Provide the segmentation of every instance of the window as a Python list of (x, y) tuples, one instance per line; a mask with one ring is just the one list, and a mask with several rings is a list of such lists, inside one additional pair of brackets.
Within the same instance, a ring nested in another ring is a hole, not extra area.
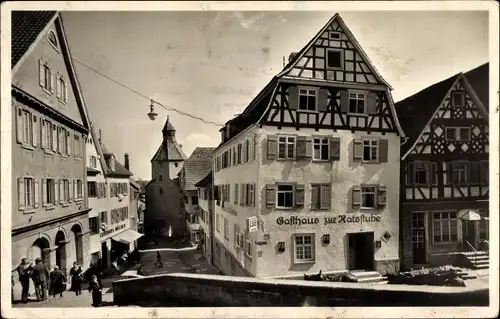
[(62, 188), (62, 200), (64, 203), (68, 203), (70, 200), (70, 184), (68, 179), (63, 179), (62, 182), (63, 187)]
[(99, 233), (98, 217), (90, 217), (89, 220), (89, 228), (92, 234), (93, 233)]
[(254, 197), (255, 199), (254, 192), (254, 184), (246, 184), (247, 186), (247, 205), (251, 207), (253, 207), (255, 203), (254, 202)]
[(200, 238), (200, 233), (198, 231), (195, 231), (191, 232), (191, 237), (193, 242), (199, 242)]
[(59, 153), (63, 154), (67, 154), (68, 152), (68, 138), (66, 129), (59, 127)]
[(462, 184), (467, 183), (468, 177), (468, 166), (466, 162), (454, 162), (453, 164), (452, 162), (453, 168), (453, 184)]
[(296, 137), (294, 136), (280, 136), (278, 139), (278, 159), (291, 159), (295, 158), (295, 143)]
[(57, 50), (58, 46), (58, 43), (56, 35), (54, 31), (52, 29), (50, 32), (49, 30), (48, 37), (49, 43), (55, 47)]
[[(178, 163), (176, 162), (174, 164), (175, 167), (178, 167)], [(160, 165), (161, 165), (161, 164)], [(160, 166), (161, 167), (161, 166)]]
[(224, 220), (224, 238), (227, 240), (229, 240), (229, 230), (228, 221), (225, 217)]
[(376, 207), (376, 187), (372, 186), (363, 186), (365, 187), (361, 187), (361, 208), (370, 209), (372, 209)]
[(56, 205), (55, 192), (56, 194), (56, 183), (55, 179), (46, 179), (43, 191), (44, 193), (44, 200), (46, 204), (52, 205)]
[(83, 181), (81, 180), (77, 180), (76, 186), (77, 186), (76, 190), (77, 192), (75, 197), (80, 200), (83, 199)]
[(90, 155), (90, 167), (95, 168), (97, 168), (97, 157), (92, 155)]
[(252, 258), (253, 254), (253, 244), (250, 236), (247, 234), (245, 242), (246, 247), (245, 251), (245, 255), (250, 258)]
[(192, 196), (191, 199), (192, 205), (198, 205), (198, 197), (196, 196)]
[(64, 102), (62, 103), (67, 103), (68, 95), (67, 85), (66, 82), (61, 74), (58, 74), (57, 76), (56, 89), (56, 95), (59, 101)]
[(328, 68), (334, 68), (332, 69), (342, 68), (343, 60), (343, 51), (341, 50), (333, 50), (331, 49), (327, 51), (327, 64)]
[(277, 188), (277, 208), (293, 208), (294, 204), (294, 186), (292, 185), (278, 185)]
[(429, 175), (429, 168), (428, 163), (415, 162), (415, 170), (414, 174), (415, 178), (415, 184), (429, 184), (428, 173)]
[(329, 32), (329, 38), (333, 40), (340, 40), (341, 36), (340, 32)]
[(158, 177), (159, 181), (162, 181), (162, 175), (159, 175)]
[(74, 152), (75, 158), (81, 158), (81, 149), (80, 136), (75, 134), (74, 137)]
[(453, 107), (461, 107), (465, 106), (465, 92), (460, 91), (456, 91), (451, 93), (451, 103)]
[(103, 211), (101, 212), (100, 213), (100, 219), (101, 223), (108, 224), (108, 216), (107, 211)]
[(49, 121), (44, 119), (42, 121), (42, 148), (43, 148), (48, 151), (53, 150), (55, 150), (56, 145), (55, 141), (57, 141), (57, 136), (54, 136), (53, 131), (55, 129), (55, 125)]
[(313, 159), (316, 160), (329, 160), (329, 139), (327, 138), (314, 138), (313, 143)]
[(87, 187), (88, 197), (96, 197), (97, 195), (97, 187), (96, 182), (89, 182), (91, 181), (87, 182)]
[(318, 184), (315, 184), (311, 185), (311, 209), (328, 209), (330, 208), (331, 196), (331, 186), (327, 184), (322, 185)]
[(299, 103), (298, 108), (301, 110), (312, 111), (316, 111), (317, 92), (316, 89), (312, 88), (299, 88)]
[(469, 127), (446, 127), (445, 130), (445, 137), (447, 141), (470, 141), (471, 138), (470, 129)]
[(358, 114), (365, 114), (366, 112), (365, 108), (366, 104), (366, 97), (365, 93), (355, 92), (349, 92), (349, 113)]
[(35, 198), (35, 182), (33, 178), (31, 178), (25, 177), (24, 179), (23, 177), (24, 187), (24, 194), (21, 194), (21, 196), (24, 196), (24, 200), (20, 202), (24, 204), (21, 206), (28, 207), (33, 207), (35, 203), (34, 204)]
[(296, 234), (294, 240), (295, 262), (310, 262), (315, 260), (314, 243), (314, 235), (308, 235)]
[(363, 161), (368, 162), (373, 162), (378, 160), (378, 140), (372, 139), (374, 140), (363, 140)]
[(218, 213), (217, 212), (215, 218), (216, 228), (217, 232), (220, 232), (220, 217)]
[(457, 242), (457, 219), (456, 212), (433, 212), (433, 239), (434, 243), (438, 243)]
[(53, 89), (53, 80), (52, 71), (49, 64), (45, 61), (41, 59), (39, 61), (39, 83), (43, 90), (50, 94), (52, 93)]
[(238, 249), (239, 247), (240, 249), (240, 238), (241, 234), (240, 233), (240, 229), (239, 225), (235, 223), (234, 226), (234, 247)]
[(249, 141), (247, 138), (244, 143), (245, 148), (244, 155), (244, 162), (248, 162), (249, 160), (250, 150), (250, 146)]
[(33, 139), (33, 129), (32, 114), (26, 110), (22, 110), (22, 137), (21, 142), (24, 144), (32, 145)]

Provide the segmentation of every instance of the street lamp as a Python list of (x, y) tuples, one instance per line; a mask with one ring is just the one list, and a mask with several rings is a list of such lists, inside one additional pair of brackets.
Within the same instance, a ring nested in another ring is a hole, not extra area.
[(158, 114), (154, 112), (154, 107), (153, 103), (154, 103), (152, 99), (151, 101), (150, 110), (151, 111), (147, 114), (151, 121), (153, 121), (157, 118), (156, 117)]

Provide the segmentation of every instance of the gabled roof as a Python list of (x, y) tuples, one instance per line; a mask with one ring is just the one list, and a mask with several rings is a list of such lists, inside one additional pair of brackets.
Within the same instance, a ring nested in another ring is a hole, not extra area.
[(470, 84), (472, 90), (471, 95), (475, 94), (482, 105), (477, 105), (480, 111), (487, 116), (488, 94), (489, 87), (488, 72), (488, 63), (480, 66), (464, 74), (459, 73), (426, 88), (396, 103), (396, 109), (400, 123), (408, 139), (401, 147), (401, 156), (404, 156), (413, 146), (423, 130), (431, 120), (449, 91), (459, 79), (463, 79)]
[(13, 68), (27, 52), (31, 46), (35, 44), (36, 40), (49, 23), (53, 20), (57, 12), (55, 11), (12, 11), (12, 18), (11, 22), (12, 24), (11, 32), (12, 30), (11, 47), (11, 68)]
[(189, 158), (185, 161), (183, 166), (184, 176), (184, 190), (196, 190), (195, 184), (207, 175), (212, 169), (212, 152), (216, 149), (213, 147), (197, 147), (193, 152)]
[(168, 140), (167, 143), (167, 152), (165, 152), (164, 144), (162, 142), (160, 145), (157, 151), (151, 160), (152, 161), (182, 161), (186, 160), (187, 157), (178, 143), (174, 140)]
[(139, 191), (140, 191), (141, 187), (141, 185), (131, 178), (129, 178), (129, 181), (130, 185)]
[(195, 184), (196, 187), (203, 187), (207, 186), (211, 181), (212, 183), (212, 171), (210, 171), (207, 175)]

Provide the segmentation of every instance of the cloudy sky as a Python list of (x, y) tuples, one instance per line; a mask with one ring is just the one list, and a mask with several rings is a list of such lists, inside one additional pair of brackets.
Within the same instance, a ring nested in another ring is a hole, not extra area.
[[(283, 57), (301, 49), (323, 26), (335, 12), (171, 12), (63, 12), (63, 18), (72, 54), (74, 58), (147, 96), (162, 103), (216, 123), (224, 123), (245, 108), (252, 99), (283, 66)], [(339, 12), (342, 17), (381, 74), (394, 87), (393, 98), (397, 101), (447, 77), (462, 71), (467, 71), (488, 61), (488, 15), (483, 12)], [(207, 124), (159, 107), (155, 109), (159, 116), (154, 123), (147, 118), (150, 102), (77, 63), (77, 71), (92, 121), (102, 129), (104, 141), (120, 160), (127, 151), (130, 155), (132, 171), (136, 179), (151, 179), (150, 161), (162, 139), (161, 130), (168, 115), (177, 131), (176, 136), (188, 156), (196, 146), (217, 146), (220, 141), (219, 127)]]

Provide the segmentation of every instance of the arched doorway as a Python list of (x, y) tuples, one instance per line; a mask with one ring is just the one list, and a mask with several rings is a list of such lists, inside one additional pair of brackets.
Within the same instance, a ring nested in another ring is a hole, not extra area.
[(71, 229), (73, 236), (74, 246), (75, 244), (76, 261), (79, 265), (83, 265), (83, 250), (82, 231), (81, 227), (79, 224), (75, 224)]
[(66, 269), (66, 240), (65, 235), (63, 231), (58, 231), (56, 235), (55, 242), (57, 246), (56, 251), (56, 263), (64, 273)]
[[(27, 256), (30, 261), (35, 261), (36, 258), (41, 258), (46, 267), (50, 269), (51, 265), (50, 256), (50, 243), (48, 239), (44, 237), (40, 237), (34, 241), (29, 251)], [(33, 282), (30, 279), (30, 283), (29, 294), (31, 295), (35, 293), (35, 288)]]

